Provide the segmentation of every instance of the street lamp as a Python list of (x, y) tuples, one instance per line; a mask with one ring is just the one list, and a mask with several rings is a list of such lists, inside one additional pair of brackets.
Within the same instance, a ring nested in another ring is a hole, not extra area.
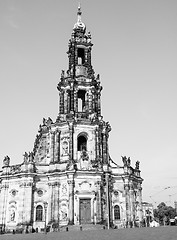
[(47, 210), (48, 203), (46, 202), (44, 202), (44, 206), (45, 214), (45, 234), (47, 234), (46, 224)]

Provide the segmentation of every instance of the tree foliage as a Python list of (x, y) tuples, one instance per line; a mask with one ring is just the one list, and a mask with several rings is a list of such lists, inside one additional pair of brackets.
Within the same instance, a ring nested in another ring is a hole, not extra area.
[(161, 202), (157, 207), (157, 209), (154, 209), (154, 217), (158, 220), (161, 225), (168, 225), (170, 221), (170, 219), (174, 219), (176, 215), (176, 211), (175, 208), (171, 207), (172, 206), (168, 206), (163, 202)]

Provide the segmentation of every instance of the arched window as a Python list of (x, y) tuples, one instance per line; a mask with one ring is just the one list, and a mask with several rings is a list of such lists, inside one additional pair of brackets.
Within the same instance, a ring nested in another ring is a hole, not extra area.
[(120, 208), (117, 204), (115, 207), (114, 205), (114, 219), (116, 220), (120, 220)]
[(85, 52), (83, 48), (78, 48), (78, 64), (81, 65), (85, 63)]
[(78, 112), (84, 112), (85, 110), (85, 97), (86, 91), (84, 90), (79, 90), (78, 93)]
[(83, 151), (83, 150), (87, 151), (87, 140), (85, 136), (81, 135), (78, 137), (77, 146), (77, 150), (79, 151)]
[(39, 204), (36, 208), (36, 221), (42, 221), (43, 219), (43, 207), (40, 205)]

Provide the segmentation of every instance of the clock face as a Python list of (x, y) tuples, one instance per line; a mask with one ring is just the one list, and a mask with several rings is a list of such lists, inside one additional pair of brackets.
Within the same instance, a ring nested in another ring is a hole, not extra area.
[(12, 190), (11, 193), (12, 196), (15, 197), (17, 193), (17, 191), (16, 190)]
[(37, 193), (40, 198), (43, 194), (43, 191), (40, 189), (36, 191), (38, 192)]
[(114, 194), (117, 198), (119, 194), (118, 191), (114, 191)]

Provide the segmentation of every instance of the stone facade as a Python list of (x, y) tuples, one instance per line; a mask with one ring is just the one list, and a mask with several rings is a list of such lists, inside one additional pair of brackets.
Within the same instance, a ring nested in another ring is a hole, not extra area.
[(140, 175), (139, 162), (137, 161), (135, 167), (132, 167), (130, 158), (122, 157), (123, 164), (119, 166), (110, 158), (108, 144), (109, 134), (111, 130), (110, 124), (104, 121), (101, 112), (101, 92), (102, 88), (99, 75), (95, 76), (93, 68), (91, 64), (91, 53), (92, 51), (91, 34), (86, 32), (85, 24), (81, 20), (81, 9), (78, 7), (77, 22), (74, 26), (69, 45), (68, 52), (69, 64), (67, 72), (62, 70), (60, 80), (57, 87), (59, 94), (59, 112), (55, 123), (50, 118), (44, 119), (38, 130), (34, 144), (34, 148), (32, 152), (24, 154), (24, 158), (22, 163), (17, 165), (10, 165), (10, 159), (7, 155), (4, 159), (2, 170), (0, 173), (0, 226), (4, 229), (13, 229), (21, 225), (30, 226), (39, 230), (44, 229), (46, 225), (61, 226), (71, 224), (105, 223), (109, 225), (113, 224), (122, 227), (128, 226), (142, 220), (142, 179)]

